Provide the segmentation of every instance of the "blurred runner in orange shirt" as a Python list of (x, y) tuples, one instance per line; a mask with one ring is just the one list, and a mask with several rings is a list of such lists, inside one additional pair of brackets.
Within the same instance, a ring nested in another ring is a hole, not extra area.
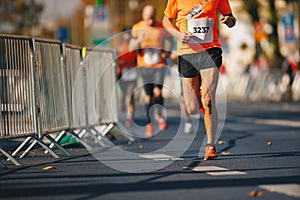
[(150, 114), (149, 112), (152, 106), (153, 105), (158, 104), (158, 116), (156, 117), (160, 130), (165, 130), (167, 127), (167, 123), (165, 119), (162, 114), (162, 109), (164, 104), (164, 100), (162, 95), (162, 91), (165, 73), (166, 69), (166, 65), (165, 61), (169, 53), (163, 50), (164, 48), (165, 41), (170, 36), (167, 31), (163, 28), (162, 23), (156, 20), (156, 11), (155, 7), (151, 5), (148, 5), (143, 8), (142, 17), (141, 21), (133, 25), (132, 32), (133, 38), (130, 43), (130, 49), (134, 50), (138, 49), (137, 64), (140, 70), (144, 86), (144, 90), (146, 94), (145, 101), (145, 106), (147, 118), (147, 124), (145, 134), (146, 138), (152, 136), (154, 131), (154, 127), (151, 121)]
[[(233, 27), (236, 22), (229, 4), (228, 0), (169, 0), (164, 13), (163, 25), (169, 33), (178, 39), (178, 54), (179, 72), (182, 77), (182, 81), (184, 97), (188, 112), (192, 114), (199, 112), (202, 107), (204, 108), (204, 120), (207, 137), (207, 144), (205, 150), (204, 160), (216, 158), (217, 156), (215, 145), (217, 127), (218, 123), (218, 114), (216, 108), (215, 95), (217, 87), (219, 74), (219, 68), (222, 63), (222, 52), (218, 36), (219, 32), (217, 27), (218, 17), (218, 11), (223, 15), (220, 20), (222, 24), (225, 24), (229, 27)], [(172, 25), (175, 19), (176, 25)]]

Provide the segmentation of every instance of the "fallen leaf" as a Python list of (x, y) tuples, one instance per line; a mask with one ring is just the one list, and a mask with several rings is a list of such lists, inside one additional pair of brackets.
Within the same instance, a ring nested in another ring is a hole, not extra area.
[(262, 192), (254, 190), (253, 190), (247, 194), (249, 195), (247, 196), (252, 197), (258, 197), (262, 196)]
[(220, 145), (225, 143), (225, 142), (221, 140), (217, 142), (219, 143), (218, 144)]
[(273, 145), (272, 144), (272, 142), (268, 141), (267, 144), (269, 146)]
[(44, 167), (43, 170), (45, 170), (56, 169), (56, 167), (51, 165), (51, 166)]
[(232, 153), (230, 152), (221, 152), (221, 155), (230, 155)]

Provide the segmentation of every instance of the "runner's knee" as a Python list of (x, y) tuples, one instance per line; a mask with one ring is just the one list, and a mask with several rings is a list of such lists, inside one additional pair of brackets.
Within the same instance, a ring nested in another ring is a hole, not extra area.
[(212, 103), (211, 98), (202, 98), (202, 105), (205, 111), (205, 112), (210, 113), (211, 113), (212, 105)]
[(161, 97), (162, 95), (162, 90), (160, 88), (156, 87), (155, 87), (153, 91), (153, 94), (155, 98)]
[(191, 103), (187, 103), (185, 104), (187, 112), (190, 114), (197, 114), (199, 111), (199, 106), (197, 104)]

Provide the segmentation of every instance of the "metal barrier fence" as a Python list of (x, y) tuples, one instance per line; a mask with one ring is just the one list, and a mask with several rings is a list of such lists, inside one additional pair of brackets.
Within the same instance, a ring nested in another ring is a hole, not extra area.
[[(42, 39), (33, 39), (32, 41), (34, 50), (35, 70), (35, 76), (37, 92), (36, 95), (37, 101), (36, 106), (38, 110), (39, 129), (39, 139), (43, 139), (45, 137), (66, 154), (69, 157), (70, 153), (61, 147), (49, 134), (63, 130), (68, 130), (69, 125), (67, 99), (67, 94), (65, 76), (63, 52), (61, 41)], [(38, 140), (34, 140), (33, 142), (20, 157), (23, 157), (34, 147)], [(24, 147), (26, 143), (30, 141), (28, 137), (12, 155), (15, 155)], [(59, 156), (53, 152), (49, 152), (56, 158)]]
[[(0, 120), (0, 138), (6, 138), (25, 137), (37, 133), (38, 130), (36, 112), (35, 84), (34, 83), (34, 65), (32, 40), (28, 37), (0, 36), (0, 106), (1, 111)], [(20, 166), (20, 163), (10, 154), (0, 147), (0, 152), (3, 154), (15, 164)]]
[[(86, 110), (87, 122), (86, 127), (92, 127), (88, 131), (104, 142), (103, 145), (106, 145), (104, 136), (114, 127), (116, 127), (115, 124), (118, 120), (117, 110), (116, 71), (116, 53), (113, 49), (97, 48), (92, 49), (88, 47), (85, 52), (85, 56), (83, 61), (84, 69), (84, 73), (87, 78), (85, 84), (86, 97)], [(132, 141), (134, 140), (131, 136), (124, 134), (124, 135), (128, 140)], [(122, 130), (120, 133), (123, 134)]]
[[(1, 87), (1, 114), (1, 127), (0, 138), (26, 138), (16, 150), (11, 155), (6, 152), (5, 155), (9, 155), (10, 160), (28, 143), (34, 141), (20, 157), (24, 157), (29, 150), (37, 143), (50, 152), (53, 157), (58, 158), (59, 156), (46, 145), (42, 138), (46, 132), (45, 136), (64, 152), (68, 154), (60, 145), (53, 140), (48, 133), (52, 131), (61, 129), (62, 124), (68, 120), (62, 120), (61, 108), (54, 106), (66, 105), (61, 97), (55, 104), (52, 98), (59, 96), (57, 89), (54, 93), (54, 84), (58, 82), (53, 80), (56, 75), (61, 74), (60, 70), (64, 67), (59, 63), (62, 59), (54, 59), (60, 57), (60, 43), (56, 41), (37, 40), (26, 37), (1, 35), (1, 72), (2, 76)], [(61, 94), (65, 94), (64, 90)]]
[[(289, 75), (281, 72), (280, 70), (276, 72), (263, 72), (255, 74), (251, 74), (247, 73), (239, 75), (230, 76), (226, 73), (221, 75), (217, 92), (221, 95), (225, 92), (228, 101), (237, 101), (241, 100), (258, 101), (283, 101), (285, 100), (300, 101), (300, 70), (295, 74), (294, 79), (292, 86), (289, 85), (290, 81)], [(175, 65), (169, 69), (169, 72), (165, 79), (163, 91), (164, 98), (172, 100), (172, 94), (170, 90), (174, 92), (178, 97), (181, 91), (180, 84), (180, 80), (178, 77), (177, 68), (179, 66)], [(144, 95), (142, 93), (138, 98), (143, 100), (140, 96)]]
[(39, 104), (41, 123), (40, 123), (43, 133), (49, 133), (67, 129), (69, 125), (67, 105), (66, 90), (64, 68), (64, 63), (61, 44), (59, 41), (39, 39), (35, 39), (34, 42), (35, 53), (36, 63), (36, 74), (38, 85), (39, 92), (38, 93)]
[(117, 115), (117, 104), (116, 100), (117, 100), (116, 90), (113, 89), (116, 87), (116, 63), (113, 61), (117, 59), (114, 51), (107, 49), (96, 49), (87, 49), (87, 54), (84, 61), (86, 72), (86, 76), (90, 78), (87, 79), (87, 92), (89, 97), (87, 100), (88, 121), (88, 125), (91, 126), (101, 124), (107, 124), (116, 122), (118, 120)]
[(81, 47), (67, 44), (64, 47), (64, 56), (66, 64), (66, 79), (68, 87), (67, 86), (68, 94), (68, 110), (73, 112), (69, 112), (69, 126), (75, 129), (85, 128), (87, 121), (85, 111), (85, 107), (84, 84), (83, 67), (81, 51)]
[(34, 78), (33, 73), (33, 49), (31, 39), (26, 37), (6, 37), (0, 36), (0, 87), (1, 119), (0, 138), (23, 137), (37, 132), (36, 119)]
[[(60, 158), (51, 148), (55, 145), (67, 155), (71, 155), (57, 143), (66, 132), (72, 135), (87, 148), (91, 147), (81, 138), (87, 133), (94, 137), (99, 144), (105, 146), (106, 144), (104, 136), (107, 132), (116, 122), (118, 116), (111, 113), (116, 113), (116, 102), (110, 101), (116, 98), (110, 87), (116, 84), (116, 77), (115, 51), (110, 49), (88, 49), (88, 55), (84, 62), (81, 47), (63, 44), (59, 41), (54, 40), (36, 39), (25, 37), (5, 35), (0, 35), (0, 101), (1, 105), (0, 109), (1, 113), (0, 118), (0, 139), (22, 138), (26, 138), (11, 155), (0, 146), (0, 152), (15, 164), (20, 166), (20, 163), (14, 158), (29, 141), (33, 141), (20, 157), (24, 157), (33, 146), (38, 143), (40, 145), (55, 158)], [(63, 133), (54, 139), (49, 134), (57, 132)], [(51, 144), (50, 147), (43, 141), (46, 137)], [(5, 165), (0, 162), (0, 167)], [(101, 78), (97, 77), (99, 74)]]
[[(262, 101), (281, 101), (286, 99), (296, 101), (300, 101), (300, 71), (295, 76), (293, 84), (291, 86), (289, 85), (290, 79), (288, 75), (280, 72), (274, 73), (262, 73), (255, 76), (250, 75), (252, 74), (244, 74), (240, 76), (234, 77), (227, 77), (225, 74), (221, 77), (225, 85), (227, 97), (228, 100), (239, 100)], [(292, 96), (289, 95), (292, 94)]]

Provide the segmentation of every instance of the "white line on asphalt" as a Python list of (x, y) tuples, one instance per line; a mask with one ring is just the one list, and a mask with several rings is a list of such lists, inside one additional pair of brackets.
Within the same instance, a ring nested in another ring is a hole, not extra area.
[(168, 160), (185, 160), (181, 158), (176, 158), (176, 157), (165, 154), (140, 154), (139, 156), (143, 158), (152, 159), (157, 161)]
[(191, 170), (198, 172), (204, 172), (209, 175), (214, 176), (219, 176), (236, 175), (243, 175), (247, 174), (246, 172), (231, 170), (226, 168), (215, 166), (198, 166), (196, 167), (195, 167)]
[(300, 121), (283, 120), (268, 119), (264, 119), (262, 120), (254, 120), (254, 123), (263, 124), (272, 125), (283, 126), (296, 127), (300, 127)]
[(277, 184), (273, 185), (260, 185), (259, 187), (264, 189), (270, 192), (275, 192), (283, 194), (294, 197), (296, 197), (300, 198), (300, 185), (298, 184)]
[(208, 175), (217, 176), (225, 176), (229, 175), (227, 176), (232, 175), (243, 175), (247, 174), (246, 172), (238, 171), (226, 171), (222, 172), (207, 172)]
[(273, 125), (278, 126), (283, 126), (296, 127), (300, 127), (300, 121), (285, 120), (273, 119), (262, 119), (246, 118), (241, 118), (242, 121), (254, 123), (259, 124)]

